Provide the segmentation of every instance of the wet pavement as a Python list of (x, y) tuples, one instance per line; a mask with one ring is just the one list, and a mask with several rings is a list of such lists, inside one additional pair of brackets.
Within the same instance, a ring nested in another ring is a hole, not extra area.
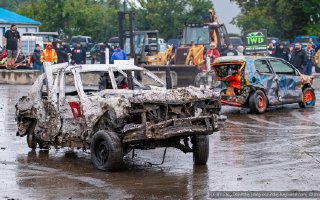
[(209, 191), (245, 191), (249, 190), (260, 191), (302, 191), (319, 190), (320, 180), (319, 176), (320, 168), (320, 126), (319, 101), (313, 109), (302, 109), (296, 104), (269, 109), (267, 113), (262, 115), (242, 114), (241, 110), (237, 108), (225, 107), (222, 111), (228, 118), (224, 128), (219, 132), (210, 136), (210, 156), (207, 166), (194, 166), (192, 154), (185, 154), (177, 150), (169, 148), (163, 165), (150, 165), (150, 163), (161, 163), (164, 149), (145, 151), (136, 150), (133, 160), (131, 152), (125, 158), (124, 165), (120, 171), (110, 173), (99, 171), (91, 164), (90, 154), (77, 150), (64, 149), (32, 152), (27, 146), (26, 138), (15, 137), (16, 127), (14, 116), (15, 110), (14, 106), (19, 97), (26, 94), (31, 86), (14, 86), (0, 85), (0, 199), (209, 199)]

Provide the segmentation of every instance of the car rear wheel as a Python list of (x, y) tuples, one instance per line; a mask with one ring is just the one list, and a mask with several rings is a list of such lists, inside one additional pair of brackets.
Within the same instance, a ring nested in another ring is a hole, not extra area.
[(91, 147), (91, 159), (93, 163), (98, 169), (106, 171), (113, 171), (119, 169), (121, 165), (123, 158), (123, 149), (121, 141), (119, 137), (114, 132), (98, 131), (94, 136), (92, 140)]
[(208, 159), (209, 153), (209, 136), (207, 135), (197, 135), (193, 137), (193, 160), (195, 165), (206, 165)]
[(267, 107), (267, 99), (263, 91), (259, 90), (256, 91), (250, 95), (249, 99), (249, 103), (250, 111), (253, 113), (259, 114), (264, 113)]
[(314, 107), (316, 99), (316, 97), (314, 91), (311, 87), (308, 87), (303, 89), (303, 101), (299, 103), (299, 105), (301, 108), (305, 108)]

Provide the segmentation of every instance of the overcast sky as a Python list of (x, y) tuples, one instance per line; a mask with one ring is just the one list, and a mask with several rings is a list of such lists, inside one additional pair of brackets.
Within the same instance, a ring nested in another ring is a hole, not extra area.
[(235, 3), (231, 3), (230, 0), (212, 0), (213, 3), (218, 16), (219, 21), (220, 23), (224, 23), (226, 25), (228, 33), (240, 33), (240, 29), (237, 27), (231, 24), (230, 23), (234, 17), (238, 15), (240, 13), (240, 9), (239, 8)]

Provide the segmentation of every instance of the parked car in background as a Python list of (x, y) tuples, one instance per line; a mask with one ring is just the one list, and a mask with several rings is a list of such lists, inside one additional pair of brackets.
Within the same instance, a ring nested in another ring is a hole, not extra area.
[(267, 44), (272, 43), (273, 43), (274, 46), (276, 46), (280, 44), (280, 39), (277, 37), (267, 37)]
[(115, 46), (115, 47), (119, 45), (119, 38), (117, 37), (112, 37), (108, 40), (108, 44), (111, 48), (111, 46)]
[(236, 50), (238, 46), (244, 46), (244, 43), (242, 39), (240, 38), (242, 37), (230, 37), (230, 40)]
[(105, 48), (106, 48), (104, 44), (105, 43), (100, 43), (96, 44), (92, 47), (90, 51), (91, 63), (94, 64), (96, 62), (100, 62), (101, 60), (101, 53), (104, 53), (105, 52)]
[(27, 33), (23, 33), (23, 36), (29, 36), (41, 38), (43, 39), (36, 39), (39, 40), (43, 41), (40, 43), (36, 43), (39, 44), (40, 44), (40, 48), (45, 50), (47, 43), (51, 43), (54, 42), (55, 38), (58, 38), (59, 36), (58, 32), (29, 32)]
[(302, 47), (304, 48), (306, 47), (308, 42), (312, 42), (316, 48), (317, 47), (320, 46), (320, 41), (318, 37), (316, 36), (297, 36), (294, 41), (293, 44), (294, 47), (294, 44), (298, 42), (301, 43)]
[(250, 108), (251, 112), (256, 113), (262, 113), (266, 111), (267, 107), (277, 105), (294, 103), (298, 103), (301, 108), (312, 107), (315, 105), (316, 98), (314, 90), (312, 87), (313, 77), (300, 74), (296, 68), (288, 62), (282, 59), (271, 57), (255, 57), (230, 56), (224, 57), (216, 58), (212, 66), (212, 70), (216, 73), (214, 77), (216, 81), (221, 81), (222, 88), (221, 93), (221, 104), (227, 105)]
[(81, 44), (83, 48), (85, 48), (86, 51), (90, 51), (90, 49), (94, 46), (95, 42), (93, 41), (91, 37), (87, 36), (83, 36), (79, 35), (80, 36), (72, 36), (72, 37), (69, 44), (70, 44), (70, 48), (74, 48), (77, 42), (81, 42), (79, 43)]

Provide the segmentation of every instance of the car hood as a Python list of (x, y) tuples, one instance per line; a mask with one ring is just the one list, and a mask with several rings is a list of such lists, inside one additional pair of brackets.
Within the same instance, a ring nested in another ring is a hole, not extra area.
[(164, 90), (166, 89), (152, 90), (104, 90), (100, 92), (83, 99), (81, 103), (83, 107), (84, 115), (86, 119), (87, 123), (94, 125), (105, 112), (111, 111), (115, 114), (117, 118), (121, 118), (125, 117), (128, 113), (128, 108), (130, 108), (132, 104), (141, 104), (145, 103), (152, 104), (175, 104), (177, 105), (186, 103), (220, 99), (220, 93), (208, 89), (202, 90), (202, 89), (190, 86), (190, 87), (174, 89)]

